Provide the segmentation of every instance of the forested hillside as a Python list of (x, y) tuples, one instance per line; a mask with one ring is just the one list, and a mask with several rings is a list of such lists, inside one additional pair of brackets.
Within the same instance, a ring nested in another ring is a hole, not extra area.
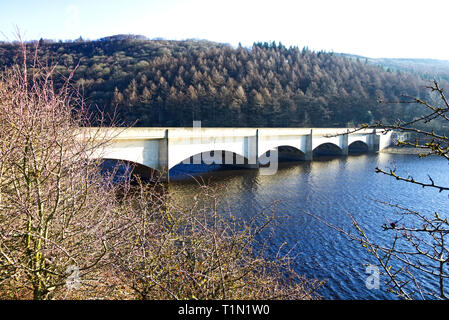
[[(88, 103), (108, 112), (118, 111), (120, 121), (125, 125), (134, 123), (138, 126), (192, 126), (192, 120), (201, 120), (203, 126), (343, 126), (382, 120), (386, 121), (398, 118), (409, 118), (416, 114), (416, 106), (409, 104), (378, 104), (378, 99), (394, 102), (401, 100), (401, 94), (429, 98), (424, 81), (418, 76), (403, 72), (387, 71), (381, 67), (372, 65), (363, 60), (356, 60), (332, 53), (312, 51), (295, 47), (287, 48), (281, 44), (271, 43), (255, 43), (252, 48), (236, 47), (207, 41), (193, 40), (182, 41), (148, 40), (141, 36), (110, 36), (96, 41), (55, 42), (40, 40), (37, 53), (41, 62), (58, 65), (56, 69), (61, 78), (66, 77), (76, 68), (72, 84), (80, 89)], [(3, 69), (21, 57), (18, 43), (0, 43), (0, 64)], [(32, 53), (35, 42), (26, 44)]]

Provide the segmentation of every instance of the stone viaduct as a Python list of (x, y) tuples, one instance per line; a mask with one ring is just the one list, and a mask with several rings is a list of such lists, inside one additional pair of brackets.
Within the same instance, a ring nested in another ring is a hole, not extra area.
[(377, 129), (362, 129), (355, 132), (353, 128), (226, 128), (176, 127), (164, 128), (158, 127), (134, 128), (85, 128), (81, 131), (86, 134), (108, 139), (109, 141), (96, 151), (93, 156), (103, 158), (130, 161), (158, 171), (168, 180), (168, 171), (179, 163), (197, 163), (202, 161), (207, 164), (218, 163), (245, 165), (258, 168), (260, 163), (273, 162), (275, 158), (266, 156), (277, 151), (279, 147), (291, 147), (297, 150), (304, 160), (309, 161), (313, 160), (313, 151), (324, 144), (333, 145), (340, 155), (347, 155), (350, 145), (356, 142), (363, 143), (369, 152), (377, 152), (390, 145), (392, 141), (392, 132), (387, 132)]

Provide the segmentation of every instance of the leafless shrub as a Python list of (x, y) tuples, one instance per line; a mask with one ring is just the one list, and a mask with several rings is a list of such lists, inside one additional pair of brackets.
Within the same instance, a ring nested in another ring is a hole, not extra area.
[(127, 236), (121, 239), (121, 243), (114, 246), (117, 272), (130, 281), (128, 291), (131, 296), (141, 299), (308, 299), (316, 297), (315, 292), (319, 284), (305, 279), (297, 275), (291, 267), (287, 256), (272, 260), (264, 258), (260, 251), (254, 249), (255, 238), (274, 218), (270, 210), (261, 213), (248, 222), (235, 218), (231, 214), (221, 213), (218, 209), (217, 193), (209, 187), (203, 186), (202, 190), (188, 211), (175, 206), (168, 193), (157, 191), (154, 186), (140, 185), (137, 194), (127, 199), (123, 204), (128, 215), (123, 223), (131, 227)]
[(112, 231), (115, 214), (116, 189), (107, 178), (99, 176), (98, 161), (92, 158), (92, 153), (98, 145), (108, 142), (93, 131), (89, 136), (80, 134), (78, 127), (88, 125), (90, 119), (85, 111), (83, 102), (71, 89), (68, 82), (56, 91), (52, 83), (53, 69), (41, 67), (34, 63), (34, 68), (27, 69), (26, 52), (24, 48), (24, 62), (2, 72), (0, 76), (0, 297), (5, 298), (25, 298), (44, 299), (54, 297), (65, 286), (70, 270), (77, 270), (81, 278), (96, 267), (108, 250), (107, 243)]

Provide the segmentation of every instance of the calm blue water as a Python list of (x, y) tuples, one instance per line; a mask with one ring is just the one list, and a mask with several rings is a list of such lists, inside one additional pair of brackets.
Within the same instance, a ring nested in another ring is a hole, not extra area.
[[(294, 260), (296, 271), (310, 278), (327, 279), (327, 284), (318, 292), (326, 299), (395, 299), (393, 295), (387, 293), (381, 277), (380, 290), (366, 288), (365, 281), (369, 274), (365, 273), (366, 265), (378, 263), (359, 243), (348, 240), (345, 236), (305, 213), (311, 213), (335, 225), (354, 232), (350, 220), (345, 212), (350, 212), (364, 228), (373, 242), (384, 243), (389, 240), (389, 234), (381, 229), (381, 225), (389, 221), (396, 221), (398, 217), (393, 208), (377, 203), (374, 199), (388, 201), (428, 213), (438, 211), (443, 214), (447, 213), (448, 194), (398, 181), (387, 176), (375, 173), (375, 167), (388, 168), (398, 167), (398, 173), (406, 176), (411, 175), (416, 179), (426, 180), (429, 173), (438, 184), (449, 185), (448, 162), (432, 156), (421, 160), (415, 155), (386, 154), (382, 153), (317, 160), (312, 162), (298, 162), (282, 166), (275, 176), (260, 176), (257, 170), (242, 170), (210, 172), (195, 176), (218, 188), (222, 207), (231, 210), (234, 215), (249, 218), (277, 201), (276, 214), (280, 218), (277, 222), (274, 235), (270, 240), (271, 255), (276, 253), (280, 245), (285, 242), (284, 251), (289, 251)], [(198, 183), (193, 179), (183, 177), (182, 170), (187, 169), (183, 167), (174, 172), (169, 190), (181, 201), (188, 201), (198, 190)], [(425, 288), (433, 288), (433, 280), (422, 277)]]

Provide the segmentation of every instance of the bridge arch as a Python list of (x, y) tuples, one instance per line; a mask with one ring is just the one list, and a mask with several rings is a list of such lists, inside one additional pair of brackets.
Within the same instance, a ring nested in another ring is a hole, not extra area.
[(313, 156), (338, 156), (343, 155), (343, 151), (341, 147), (336, 144), (331, 142), (324, 142), (324, 143), (317, 145), (313, 150)]
[(151, 166), (146, 163), (142, 160), (137, 158), (137, 159), (132, 156), (125, 156), (127, 155), (119, 156), (114, 156), (116, 157), (109, 155), (105, 156), (101, 156), (95, 157), (92, 158), (100, 160), (103, 164), (106, 163), (110, 163), (114, 162), (119, 165), (140, 166), (141, 166), (155, 170), (157, 170), (156, 166)]
[(278, 154), (278, 157), (279, 161), (304, 161), (306, 158), (306, 154), (302, 150), (297, 147), (299, 146), (285, 145), (279, 145), (272, 148), (271, 148), (260, 153), (258, 158), (262, 165), (263, 159), (263, 158), (267, 158), (267, 155), (270, 150), (276, 149)]
[(370, 140), (369, 142), (370, 137), (369, 135), (365, 135), (356, 134), (352, 135), (349, 135), (348, 138), (348, 145), (350, 145), (355, 142), (360, 141), (358, 142), (362, 142), (368, 145), (369, 145)]
[(219, 152), (222, 151), (234, 153), (243, 157), (251, 158), (251, 146), (255, 146), (255, 139), (251, 137), (249, 138), (244, 136), (230, 137), (218, 137), (202, 136), (198, 138), (177, 138), (169, 139), (169, 143), (170, 147), (168, 153), (168, 169), (169, 169), (189, 158), (196, 155), (215, 151)]
[(106, 159), (120, 161), (126, 161), (130, 163), (140, 164), (141, 165), (156, 170), (160, 171), (163, 167), (160, 162), (160, 152), (159, 140), (150, 140), (144, 139), (140, 140), (136, 139), (116, 139), (111, 143), (104, 145), (93, 152), (90, 156), (97, 159)]
[(148, 180), (153, 180), (157, 179), (161, 176), (161, 172), (144, 164), (133, 161), (121, 159), (111, 158), (101, 158), (101, 172), (109, 174), (113, 174), (114, 180), (118, 181), (132, 177), (136, 175)]
[(272, 150), (281, 147), (292, 147), (304, 153), (307, 151), (307, 136), (294, 137), (288, 136), (284, 137), (280, 136), (276, 136), (272, 137), (265, 137), (259, 138), (258, 157), (260, 157), (270, 150)]
[(366, 153), (369, 151), (369, 147), (366, 141), (356, 140), (349, 144), (348, 149), (348, 153), (353, 154)]
[(241, 154), (233, 151), (227, 150), (209, 150), (201, 152), (197, 152), (188, 156), (175, 164), (173, 161), (169, 168), (169, 170), (177, 166), (182, 165), (194, 164), (201, 165), (199, 164), (208, 165), (245, 165), (249, 164), (249, 160)]

